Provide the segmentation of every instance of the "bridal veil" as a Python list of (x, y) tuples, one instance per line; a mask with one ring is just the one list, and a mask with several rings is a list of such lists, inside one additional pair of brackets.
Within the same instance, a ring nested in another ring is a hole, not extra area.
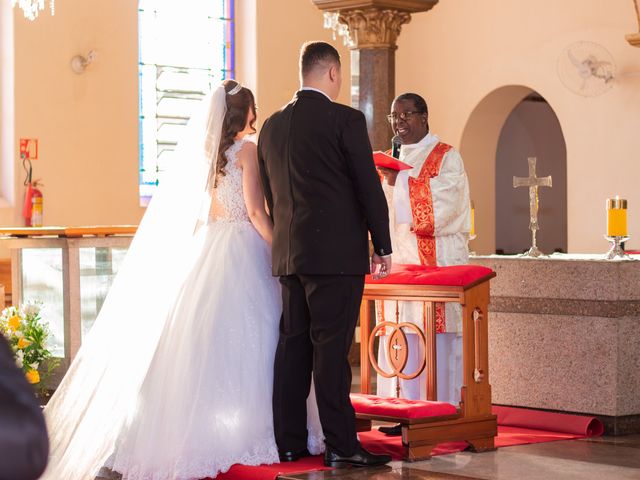
[(51, 444), (50, 464), (42, 478), (48, 480), (91, 480), (111, 453), (122, 423), (136, 403), (136, 397), (150, 364), (167, 316), (179, 287), (200, 252), (193, 251), (193, 235), (199, 224), (206, 219), (210, 203), (209, 187), (215, 180), (215, 167), (226, 106), (225, 88), (221, 85), (203, 100), (200, 111), (192, 117), (177, 150), (174, 163), (169, 166), (157, 191), (150, 203), (99, 314), (62, 382), (45, 409)]

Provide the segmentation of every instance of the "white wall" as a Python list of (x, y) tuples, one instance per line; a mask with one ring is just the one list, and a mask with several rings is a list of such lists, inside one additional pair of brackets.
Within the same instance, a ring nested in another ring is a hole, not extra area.
[[(138, 189), (138, 86), (137, 2), (130, 0), (58, 0), (54, 17), (45, 9), (34, 23), (24, 19), (20, 10), (16, 8), (14, 13), (15, 35), (15, 143), (12, 157), (16, 166), (14, 202), (19, 206), (24, 193), (22, 167), (19, 163), (17, 142), (20, 137), (39, 139), (39, 159), (33, 162), (34, 179), (41, 178), (44, 184), (44, 220), (48, 225), (137, 224), (144, 210), (139, 206)], [(69, 62), (75, 54), (86, 55), (93, 48), (99, 57), (82, 75), (73, 74)], [(4, 225), (16, 223), (21, 213), (0, 208), (0, 218)]]

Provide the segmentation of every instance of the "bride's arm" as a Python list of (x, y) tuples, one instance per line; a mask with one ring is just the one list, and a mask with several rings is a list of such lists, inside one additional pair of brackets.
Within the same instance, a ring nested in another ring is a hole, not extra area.
[(272, 242), (273, 230), (273, 224), (265, 209), (265, 199), (260, 176), (257, 155), (257, 150), (256, 145), (252, 142), (246, 142), (239, 154), (239, 165), (242, 169), (243, 194), (248, 214), (252, 223), (258, 232), (270, 246)]

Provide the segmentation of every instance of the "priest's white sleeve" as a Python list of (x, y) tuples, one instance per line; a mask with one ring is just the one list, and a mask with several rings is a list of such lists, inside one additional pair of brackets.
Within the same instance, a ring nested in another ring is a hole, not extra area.
[[(394, 199), (395, 191), (394, 187), (389, 185), (385, 179), (382, 183), (382, 187), (387, 203), (389, 207), (389, 212), (390, 230), (393, 234), (393, 226), (395, 222), (395, 210), (392, 208)], [(393, 243), (393, 238), (392, 240), (392, 245)], [(393, 244), (392, 246), (392, 251), (393, 249)]]
[(470, 217), (470, 205), (468, 181), (461, 156), (456, 150), (452, 149), (444, 156), (438, 177), (430, 178), (430, 183), (434, 214), (434, 232), (436, 237), (452, 235), (460, 233), (468, 234), (471, 228)]
[(391, 209), (394, 213), (394, 222), (398, 224), (411, 224), (413, 220), (411, 208), (409, 188), (408, 182), (409, 174), (407, 170), (405, 170), (398, 173), (393, 193), (393, 208)]

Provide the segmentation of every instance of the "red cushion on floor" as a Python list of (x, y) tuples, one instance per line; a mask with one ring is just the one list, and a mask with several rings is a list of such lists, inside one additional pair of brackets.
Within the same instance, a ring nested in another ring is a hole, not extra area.
[(448, 415), (452, 415), (457, 413), (456, 407), (448, 403), (435, 401), (412, 400), (400, 398), (384, 397), (362, 394), (351, 394), (351, 401), (356, 413), (374, 415), (389, 416), (410, 419)]
[(393, 265), (390, 275), (382, 279), (374, 280), (371, 275), (367, 275), (366, 282), (372, 284), (394, 284), (417, 285), (465, 286), (470, 284), (493, 273), (493, 270), (487, 267), (475, 265), (461, 265), (440, 267), (406, 264)]

